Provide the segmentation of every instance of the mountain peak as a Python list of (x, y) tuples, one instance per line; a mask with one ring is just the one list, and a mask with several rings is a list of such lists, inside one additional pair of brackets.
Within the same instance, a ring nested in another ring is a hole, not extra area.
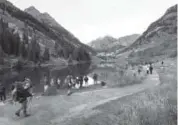
[(61, 26), (49, 13), (45, 12), (43, 13), (42, 13), (40, 17), (41, 19), (42, 20), (48, 24), (50, 24), (52, 26), (57, 27), (61, 27)]
[(36, 16), (35, 17), (41, 14), (40, 11), (33, 6), (29, 6), (31, 7), (26, 8), (24, 11), (32, 15), (32, 16)]

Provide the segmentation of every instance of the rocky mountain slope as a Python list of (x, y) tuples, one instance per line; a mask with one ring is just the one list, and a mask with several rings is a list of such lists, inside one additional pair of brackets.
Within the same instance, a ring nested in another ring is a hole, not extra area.
[(99, 51), (107, 51), (112, 52), (110, 51), (115, 52), (117, 50), (122, 49), (127, 46), (128, 46), (134, 42), (138, 37), (140, 35), (136, 34), (132, 34), (134, 35), (130, 35), (118, 38), (119, 39), (115, 38), (111, 37), (112, 36), (107, 36), (99, 38), (95, 40), (94, 40), (88, 44), (90, 46), (96, 50)]
[(117, 42), (116, 43), (124, 46), (128, 46), (132, 44), (140, 35), (138, 34), (134, 34), (130, 35), (118, 38)]
[(25, 10), (23, 11), (28, 13), (40, 21), (43, 21), (41, 22), (46, 23), (51, 26), (58, 27), (63, 27), (59, 24), (58, 24), (56, 20), (47, 13), (45, 12), (46, 13), (42, 13), (33, 6), (30, 7), (25, 9)]
[[(45, 13), (41, 14), (38, 10), (33, 7), (31, 7), (25, 10), (27, 12), (25, 12), (21, 10), (16, 7), (11, 3), (9, 1), (3, 0), (4, 1), (0, 1), (0, 15), (1, 19), (0, 32), (2, 41), (1, 45), (3, 51), (7, 51), (6, 54), (9, 55), (14, 55), (12, 51), (12, 53), (7, 53), (7, 52), (14, 47), (8, 47), (13, 44), (9, 43), (9, 44), (2, 44), (5, 43), (5, 38), (8, 38), (5, 36), (1, 36), (4, 34), (8, 34), (4, 32), (8, 32), (10, 36), (15, 37), (13, 36), (17, 37), (16, 41), (18, 41), (17, 44), (22, 44), (24, 47), (27, 52), (31, 46), (31, 51), (34, 52), (34, 55), (36, 59), (36, 55), (34, 51), (34, 46), (36, 46), (37, 50), (40, 50), (38, 56), (40, 57), (44, 54), (45, 50), (50, 54), (50, 57), (61, 57), (67, 59), (71, 54), (73, 59), (78, 60), (82, 60), (83, 57), (88, 54), (89, 53), (93, 54), (95, 53), (91, 48), (86, 45), (82, 44), (77, 38), (64, 28), (55, 21), (49, 14)], [(83, 50), (83, 56), (82, 58), (78, 56), (81, 49)], [(10, 41), (14, 44), (15, 38), (14, 38)], [(17, 54), (14, 56), (19, 56), (19, 54)], [(75, 57), (74, 59), (73, 57), (73, 53)]]
[(63, 40), (65, 40), (70, 43), (74, 46), (77, 47), (77, 46), (81, 46), (86, 50), (89, 52), (92, 52), (90, 53), (95, 54), (95, 51), (91, 50), (93, 49), (88, 46), (82, 43), (72, 34), (63, 27), (52, 17), (46, 12), (44, 13), (42, 13), (33, 6), (30, 7), (24, 10), (26, 12), (31, 15), (42, 23), (49, 26), (55, 33), (62, 37)]
[(167, 10), (163, 16), (151, 24), (143, 34), (132, 44), (123, 51), (123, 52), (130, 51), (131, 49), (131, 53), (129, 56), (130, 60), (137, 62), (141, 62), (159, 60), (160, 58), (177, 57), (177, 5), (174, 5)]
[(110, 36), (104, 36), (106, 37), (101, 37), (96, 39), (96, 40), (91, 41), (88, 45), (95, 49), (95, 50), (100, 51), (104, 51), (108, 49), (109, 48), (109, 44), (110, 45), (117, 41), (117, 39)]

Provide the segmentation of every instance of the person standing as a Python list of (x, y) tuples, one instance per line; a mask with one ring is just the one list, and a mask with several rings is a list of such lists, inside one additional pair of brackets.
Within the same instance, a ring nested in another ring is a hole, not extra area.
[(97, 84), (98, 76), (96, 73), (93, 75), (94, 84)]
[(149, 69), (151, 75), (153, 71), (153, 67), (151, 63)]
[(72, 91), (71, 93), (72, 85), (72, 76), (70, 75), (68, 75), (66, 79), (67, 79), (66, 82), (67, 80), (68, 90), (67, 94), (68, 96), (71, 95)]
[(3, 103), (6, 99), (6, 91), (4, 86), (1, 82), (0, 85), (0, 99)]
[(80, 86), (79, 77), (76, 77), (76, 84), (75, 86), (78, 90)]
[(149, 64), (148, 66), (147, 64), (146, 69), (147, 74), (149, 74)]
[(79, 78), (80, 88), (82, 88), (83, 84), (83, 78), (82, 74)]
[(61, 86), (61, 82), (60, 78), (57, 78), (57, 83), (59, 89)]
[(89, 80), (87, 76), (84, 77), (85, 85), (88, 85), (88, 80)]

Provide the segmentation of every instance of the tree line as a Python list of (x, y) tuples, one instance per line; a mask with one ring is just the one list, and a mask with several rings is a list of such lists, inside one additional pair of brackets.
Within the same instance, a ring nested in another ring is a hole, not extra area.
[[(43, 54), (40, 53), (41, 49), (39, 44), (37, 41), (37, 37), (34, 35), (30, 41), (28, 37), (29, 37), (27, 32), (23, 32), (23, 36), (21, 39), (18, 33), (13, 29), (8, 28), (8, 23), (6, 23), (2, 20), (4, 19), (0, 19), (0, 48), (1, 50), (2, 48), (2, 52), (0, 51), (1, 54), (3, 52), (7, 55), (13, 55), (17, 57), (20, 57), (26, 60), (32, 61), (36, 63), (41, 62), (49, 61), (51, 56), (63, 58), (70, 60), (68, 61), (75, 60), (80, 62), (81, 61), (90, 61), (91, 59), (89, 53), (86, 51), (81, 47), (76, 47), (72, 50), (67, 50), (69, 49), (60, 46), (59, 42), (56, 42), (54, 47), (55, 51), (55, 55), (50, 54), (49, 48), (46, 47)], [(27, 27), (24, 28), (27, 29)], [(35, 30), (33, 31), (35, 32)], [(33, 33), (35, 34), (37, 33)]]
[(17, 32), (16, 34), (14, 29), (9, 29), (8, 27), (8, 23), (5, 23), (2, 18), (0, 21), (0, 39), (1, 53), (3, 52), (7, 55), (13, 55), (17, 57), (22, 57), (24, 59), (35, 62), (36, 63), (40, 61), (45, 61), (49, 60), (49, 49), (47, 48), (46, 47), (43, 55), (40, 55), (40, 46), (35, 36), (29, 41), (28, 36), (27, 34), (23, 33), (22, 41), (18, 33)]

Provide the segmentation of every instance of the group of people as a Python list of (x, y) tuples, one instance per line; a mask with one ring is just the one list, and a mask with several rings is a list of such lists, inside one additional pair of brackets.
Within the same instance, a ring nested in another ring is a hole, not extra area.
[[(15, 112), (15, 115), (19, 117), (21, 114), (22, 111), (25, 117), (29, 116), (29, 114), (27, 112), (27, 107), (34, 94), (33, 93), (33, 85), (30, 79), (29, 78), (25, 78), (24, 81), (17, 82), (17, 81), (12, 84), (11, 87), (10, 97), (12, 97), (8, 101), (13, 104), (17, 102), (21, 105), (19, 109)], [(71, 76), (73, 75), (68, 75), (65, 80), (64, 83), (67, 84), (68, 88), (67, 96), (71, 94), (71, 89), (74, 87), (78, 86), (78, 88), (82, 88), (85, 81), (85, 85), (87, 85), (89, 80), (88, 76), (82, 76), (82, 75), (77, 77)], [(5, 103), (6, 99), (6, 89), (4, 85), (0, 82), (0, 98), (3, 103)], [(48, 81), (47, 83), (47, 78), (45, 78), (44, 82), (44, 91), (46, 91), (49, 86)], [(94, 84), (96, 84), (97, 83), (98, 75), (96, 74), (94, 74), (93, 77)], [(51, 86), (54, 86), (54, 82), (53, 79), (50, 83)], [(61, 84), (61, 82), (59, 78), (57, 81), (58, 84)]]
[[(84, 81), (86, 86), (87, 84), (88, 86), (88, 80), (89, 80), (88, 76), (84, 75), (86, 76), (82, 76), (82, 75), (77, 77), (71, 76), (73, 75), (68, 75), (65, 80), (65, 82), (68, 86), (68, 94), (66, 95), (70, 95), (71, 93), (71, 89), (74, 88), (82, 88), (83, 86)], [(98, 77), (97, 74), (94, 74), (93, 79), (95, 85), (97, 82)]]
[(147, 64), (147, 69), (146, 70), (147, 74), (152, 74), (153, 72), (153, 67), (151, 62), (148, 66)]
[[(44, 93), (48, 93), (49, 92), (49, 88), (51, 88), (57, 84), (57, 87), (60, 87), (64, 85), (67, 85), (68, 90), (67, 94), (68, 93), (67, 95), (70, 95), (71, 93), (71, 89), (74, 88), (78, 88), (78, 89), (83, 87), (85, 82), (85, 85), (88, 85), (89, 77), (86, 75), (82, 75), (75, 77), (77, 76), (70, 75), (66, 76), (66, 77), (63, 83), (60, 82), (62, 81), (58, 78), (54, 80), (54, 78), (52, 78), (49, 82), (47, 76), (45, 75), (43, 83), (44, 83)], [(94, 74), (93, 77), (94, 84), (96, 84), (97, 83), (98, 75), (96, 74)]]
[[(144, 66), (143, 67), (146, 67), (143, 69), (146, 69), (146, 74), (152, 74), (153, 72), (153, 67), (152, 63), (148, 63), (150, 64), (147, 64)], [(139, 65), (138, 70), (138, 74), (140, 74), (142, 70), (141, 71), (142, 67), (141, 65), (140, 67)]]

